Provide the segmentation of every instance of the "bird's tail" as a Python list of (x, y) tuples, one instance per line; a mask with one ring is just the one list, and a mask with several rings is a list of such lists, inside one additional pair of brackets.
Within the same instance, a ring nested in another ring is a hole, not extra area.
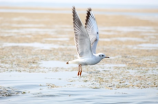
[(78, 61), (74, 60), (66, 62), (66, 64), (78, 64)]

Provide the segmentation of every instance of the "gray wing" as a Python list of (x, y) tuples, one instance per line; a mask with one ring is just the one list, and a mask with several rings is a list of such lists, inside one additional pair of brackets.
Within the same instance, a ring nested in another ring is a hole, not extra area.
[(91, 57), (92, 55), (91, 44), (88, 33), (87, 32), (85, 28), (82, 24), (80, 19), (75, 9), (75, 8), (74, 6), (72, 10), (73, 14), (73, 22), (75, 37), (75, 41), (77, 50), (79, 57)]
[(93, 14), (91, 10), (91, 9), (90, 7), (87, 11), (87, 15), (86, 20), (85, 27), (89, 35), (91, 43), (92, 51), (95, 55), (96, 54), (96, 50), (97, 44), (99, 40), (99, 33), (97, 25), (97, 23)]

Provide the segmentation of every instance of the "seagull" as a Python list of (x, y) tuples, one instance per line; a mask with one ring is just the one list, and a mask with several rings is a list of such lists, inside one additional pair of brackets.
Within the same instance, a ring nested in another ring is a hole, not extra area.
[(75, 7), (74, 6), (72, 10), (73, 16), (73, 24), (74, 28), (75, 38), (74, 38), (77, 51), (78, 57), (79, 58), (71, 61), (66, 62), (66, 64), (77, 64), (78, 66), (78, 76), (81, 76), (82, 72), (82, 66), (89, 65), (94, 65), (98, 63), (103, 59), (106, 58), (110, 58), (105, 55), (106, 54), (100, 53), (96, 54), (96, 50), (97, 44), (99, 40), (99, 35), (97, 23), (93, 14), (91, 8), (88, 8), (87, 13), (85, 27), (83, 25), (76, 11)]

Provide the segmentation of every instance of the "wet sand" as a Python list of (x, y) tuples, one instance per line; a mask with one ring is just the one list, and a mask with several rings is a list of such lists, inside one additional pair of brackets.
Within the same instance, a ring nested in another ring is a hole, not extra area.
[[(77, 76), (78, 67), (75, 65), (66, 65), (65, 63), (76, 58), (76, 51), (74, 41), (74, 34), (73, 29), (71, 9), (68, 8), (64, 9), (54, 8), (56, 9), (48, 8), (16, 8), (0, 7), (0, 92), (0, 99), (2, 99), (2, 103), (16, 103), (20, 101), (19, 97), (26, 100), (31, 98), (34, 103), (38, 103), (38, 99), (42, 98), (42, 101), (53, 99), (52, 101), (59, 102), (60, 98), (65, 102), (69, 102), (73, 103), (80, 102), (80, 100), (86, 101), (92, 103), (102, 102), (106, 101), (110, 103), (121, 103), (120, 99), (126, 97), (130, 99), (124, 100), (123, 103), (157, 103), (158, 89), (158, 15), (157, 17), (158, 10), (146, 9), (142, 10), (122, 9), (117, 10), (113, 9), (94, 9), (95, 16), (99, 27), (100, 40), (97, 49), (97, 53), (101, 52), (106, 54), (111, 59), (104, 59), (99, 64), (92, 66), (87, 66), (83, 67), (83, 73), (81, 77)], [(87, 9), (78, 9), (83, 25), (85, 22), (85, 10)], [(23, 10), (25, 12), (9, 11), (10, 9), (15, 10)], [(45, 11), (39, 11), (42, 10), (53, 10), (50, 12)], [(117, 97), (116, 101), (111, 100), (115, 97)], [(57, 13), (52, 11), (61, 11)], [(31, 12), (31, 10), (36, 10), (36, 11)], [(24, 10), (30, 10), (29, 12)], [(95, 96), (90, 96), (89, 94), (93, 95)], [(27, 104), (30, 101), (26, 101)], [(4, 11), (8, 9), (8, 11)]]

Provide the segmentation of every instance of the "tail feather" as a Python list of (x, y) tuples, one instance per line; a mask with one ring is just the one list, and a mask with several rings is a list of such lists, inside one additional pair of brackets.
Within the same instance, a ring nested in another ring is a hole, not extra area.
[(66, 64), (77, 64), (79, 63), (75, 60), (70, 61), (66, 62)]

